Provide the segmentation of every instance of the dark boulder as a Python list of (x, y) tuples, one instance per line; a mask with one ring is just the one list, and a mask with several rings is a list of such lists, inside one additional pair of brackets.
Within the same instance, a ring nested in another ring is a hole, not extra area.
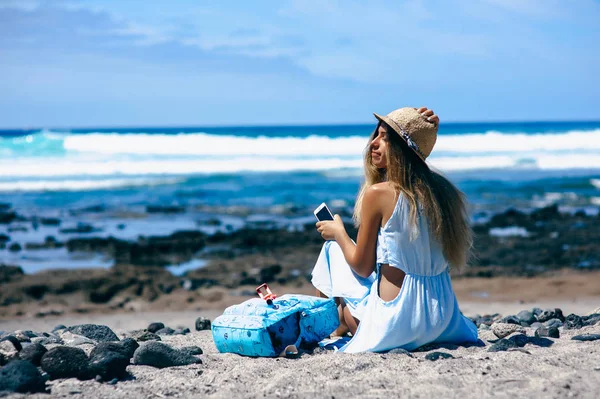
[(200, 347), (196, 346), (188, 346), (179, 349), (181, 352), (186, 353), (190, 355), (201, 355), (203, 354), (203, 350)]
[(114, 378), (122, 379), (127, 375), (126, 368), (130, 363), (131, 353), (131, 348), (128, 348), (121, 343), (109, 342), (104, 342), (97, 345), (90, 354), (89, 365), (91, 375), (92, 374), (101, 376), (104, 381), (108, 381)]
[(147, 328), (148, 331), (152, 333), (156, 333), (157, 331), (162, 329), (166, 327), (165, 326), (162, 322), (153, 322), (155, 323), (151, 323)]
[(580, 335), (574, 336), (571, 338), (572, 340), (585, 341), (593, 341), (600, 340), (600, 334), (582, 334), (584, 335)]
[(489, 347), (488, 352), (493, 352), (506, 351), (511, 348), (518, 348), (518, 347), (517, 343), (512, 340), (503, 338), (499, 340)]
[(26, 346), (19, 352), (19, 358), (22, 360), (28, 361), (36, 366), (40, 366), (41, 359), (47, 350), (44, 346), (38, 343), (33, 343)]
[(535, 316), (532, 312), (525, 310), (523, 310), (518, 313), (516, 317), (522, 322), (527, 323), (529, 326), (537, 320)]
[(565, 319), (564, 328), (567, 329), (578, 329), (584, 326), (584, 320), (579, 316), (575, 314), (569, 314)]
[(45, 392), (45, 381), (37, 367), (28, 361), (20, 360), (15, 360), (0, 369), (0, 392), (4, 391), (8, 392), (25, 393), (32, 393)]
[(83, 324), (70, 327), (67, 330), (73, 333), (84, 336), (98, 342), (106, 342), (119, 341), (119, 339), (115, 333), (107, 326), (103, 325), (89, 324)]
[(165, 327), (156, 331), (156, 334), (159, 335), (173, 335), (175, 332), (175, 330), (169, 327)]
[(535, 337), (541, 338), (542, 337), (558, 338), (560, 337), (560, 333), (557, 327), (551, 327), (543, 326), (538, 328), (535, 332)]
[(90, 379), (94, 377), (89, 368), (89, 360), (85, 353), (82, 349), (74, 347), (60, 346), (51, 349), (42, 356), (41, 363), (41, 368), (49, 375), (51, 379), (66, 378), (77, 378), (83, 380)]
[(142, 344), (134, 353), (134, 362), (138, 365), (146, 365), (158, 368), (189, 365), (192, 364), (200, 364), (203, 362), (198, 358), (193, 356), (188, 353), (177, 350), (161, 342), (154, 341), (150, 341)]
[(546, 309), (536, 316), (537, 317), (537, 321), (542, 322), (542, 323), (552, 319), (559, 319), (562, 323), (565, 319), (561, 309), (557, 308), (553, 309)]

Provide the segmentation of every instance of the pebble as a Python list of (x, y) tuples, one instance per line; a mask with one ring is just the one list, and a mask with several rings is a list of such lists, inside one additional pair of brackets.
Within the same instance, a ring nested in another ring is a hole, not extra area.
[(56, 326), (52, 329), (52, 331), (50, 332), (55, 333), (58, 331), (67, 329), (68, 328), (64, 325), (60, 324)]
[(31, 363), (36, 366), (39, 366), (41, 359), (47, 350), (43, 345), (35, 343), (26, 346), (20, 351), (18, 355), (21, 360), (29, 361)]
[(12, 360), (17, 358), (19, 352), (22, 348), (21, 344), (14, 336), (8, 336), (0, 339), (0, 366), (4, 365), (8, 363)]
[(514, 342), (518, 347), (524, 347), (528, 342), (529, 344), (529, 338), (526, 334), (518, 333), (508, 338), (509, 340)]
[(131, 338), (132, 338), (139, 342), (151, 341), (152, 340), (157, 341), (161, 341), (161, 337), (156, 334), (145, 330), (135, 330), (130, 332)]
[(498, 340), (498, 338), (492, 331), (488, 329), (489, 330), (482, 330), (478, 332), (478, 337), (483, 340), (490, 342), (494, 342)]
[(173, 335), (175, 331), (175, 330), (169, 327), (165, 327), (161, 329), (160, 328), (157, 332), (156, 330), (156, 334), (161, 335)]
[(454, 358), (451, 354), (443, 352), (436, 351), (430, 353), (425, 356), (425, 359), (432, 361), (435, 361), (439, 359), (443, 359)]
[(181, 366), (193, 364), (199, 364), (203, 363), (200, 359), (189, 354), (175, 349), (161, 342), (153, 341), (149, 341), (142, 344), (134, 353), (134, 362), (138, 365), (146, 365), (161, 368), (176, 366)]
[(501, 339), (489, 347), (488, 352), (493, 352), (506, 351), (511, 348), (518, 348), (517, 344), (513, 341), (508, 339)]
[(36, 366), (27, 361), (21, 360), (15, 360), (0, 369), (0, 392), (2, 391), (22, 393), (30, 393), (45, 392), (45, 380)]
[(95, 345), (96, 341), (93, 340), (82, 335), (75, 334), (69, 331), (64, 330), (59, 333), (60, 337), (65, 345), (73, 346), (77, 346), (87, 344)]
[(547, 327), (555, 327), (557, 328), (563, 326), (563, 322), (559, 319), (555, 318), (548, 320), (542, 324)]
[(536, 329), (535, 334), (536, 337), (545, 337), (558, 338), (560, 337), (560, 333), (557, 327), (549, 327), (543, 326)]
[(516, 324), (502, 323), (497, 322), (493, 324), (491, 328), (494, 334), (499, 338), (504, 338), (509, 335), (515, 332), (520, 332), (524, 333), (525, 329), (521, 326)]
[(600, 340), (600, 334), (582, 334), (584, 335), (580, 335), (574, 336), (571, 338), (572, 340), (585, 341), (591, 341)]
[(510, 315), (503, 318), (498, 321), (500, 323), (514, 324), (519, 325), (521, 324), (521, 320), (516, 316), (512, 315)]
[(153, 322), (155, 323), (150, 323), (148, 327), (147, 326), (147, 331), (152, 332), (150, 333), (155, 333), (160, 330), (166, 327), (165, 326), (162, 322)]
[(32, 343), (36, 344), (45, 345), (56, 344), (63, 345), (64, 341), (58, 337), (53, 335), (51, 335), (47, 337), (40, 337), (32, 338)]
[(564, 321), (564, 317), (562, 313), (562, 310), (558, 308), (554, 308), (556, 309), (546, 309), (542, 311), (538, 316), (537, 314), (537, 320), (540, 322), (545, 322), (551, 319), (555, 318), (561, 320), (559, 321)]
[(70, 327), (68, 329), (70, 332), (87, 337), (98, 342), (104, 342), (119, 341), (119, 339), (115, 333), (107, 326), (103, 325), (89, 324), (83, 324)]
[(412, 353), (404, 349), (400, 348), (395, 348), (387, 352), (387, 354), (400, 354), (405, 355), (410, 357), (414, 357)]
[(522, 322), (526, 323), (529, 325), (536, 322), (536, 318), (532, 312), (525, 310), (523, 310), (518, 313), (516, 317)]
[(88, 358), (82, 349), (68, 346), (59, 346), (51, 349), (42, 356), (41, 363), (41, 368), (49, 375), (51, 379), (64, 378), (70, 378), (74, 377), (83, 380), (93, 378), (89, 370), (88, 363)]
[(195, 327), (196, 331), (210, 330), (211, 328), (211, 320), (203, 317), (198, 317), (195, 322)]

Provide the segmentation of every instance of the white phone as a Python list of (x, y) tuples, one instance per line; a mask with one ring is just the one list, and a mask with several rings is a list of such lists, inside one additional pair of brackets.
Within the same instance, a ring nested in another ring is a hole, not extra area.
[(334, 217), (325, 203), (323, 203), (317, 207), (314, 211), (314, 214), (318, 221), (321, 221), (334, 220)]

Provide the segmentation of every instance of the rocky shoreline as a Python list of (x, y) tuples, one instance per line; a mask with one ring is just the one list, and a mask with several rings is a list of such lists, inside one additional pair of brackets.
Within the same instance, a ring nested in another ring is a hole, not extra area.
[[(27, 274), (17, 265), (0, 265), (0, 317), (24, 315), (23, 306), (36, 305), (39, 309), (30, 315), (41, 317), (60, 313), (73, 304), (74, 310), (83, 312), (125, 309), (136, 310), (140, 303), (152, 303), (161, 299), (189, 303), (195, 302), (197, 295), (220, 296), (219, 292), (235, 289), (252, 296), (252, 288), (263, 283), (279, 284), (288, 290), (305, 286), (310, 280), (310, 272), (323, 243), (312, 222), (293, 226), (280, 226), (275, 223), (252, 223), (236, 229), (222, 225), (218, 218), (204, 220), (205, 225), (222, 227), (211, 234), (198, 230), (177, 231), (165, 236), (143, 236), (130, 240), (95, 235), (96, 230), (92, 225), (80, 226), (79, 235), (62, 242), (53, 237), (46, 237), (43, 243), (24, 243), (29, 251), (52, 248), (65, 248), (71, 253), (85, 253), (110, 259), (114, 265), (107, 269), (56, 269)], [(600, 215), (581, 211), (571, 213), (561, 212), (557, 206), (548, 206), (527, 213), (512, 209), (493, 215), (481, 213), (474, 216), (475, 245), (472, 266), (460, 275), (453, 272), (453, 278), (532, 277), (541, 276), (567, 269), (583, 273), (600, 271), (600, 231), (597, 227)], [(60, 226), (60, 219), (23, 218), (5, 205), (0, 211), (0, 222), (6, 224), (8, 231), (24, 223)], [(188, 262), (199, 258), (206, 262), (205, 266), (176, 277), (164, 266)], [(16, 251), (9, 235), (0, 235), (0, 252)], [(152, 212), (174, 213), (172, 209), (152, 209)], [(346, 225), (350, 235), (355, 237), (356, 231), (352, 225)], [(103, 209), (93, 209), (98, 214)]]
[(330, 395), (348, 397), (369, 395), (382, 396), (403, 392), (412, 396), (427, 395), (451, 388), (454, 395), (465, 397), (479, 397), (494, 394), (499, 387), (504, 394), (531, 397), (563, 396), (594, 397), (599, 387), (600, 307), (585, 315), (570, 314), (565, 317), (560, 308), (542, 309), (522, 309), (515, 315), (471, 315), (470, 319), (478, 326), (479, 343), (466, 345), (430, 344), (411, 352), (397, 349), (381, 354), (337, 354), (319, 347), (305, 347), (294, 358), (253, 358), (218, 353), (211, 338), (209, 318), (197, 317), (193, 330), (183, 326), (174, 329), (157, 320), (144, 328), (132, 330), (115, 330), (103, 324), (58, 325), (50, 331), (41, 332), (24, 329), (0, 333), (0, 396), (26, 394), (84, 397), (178, 396), (203, 395), (222, 397), (262, 397), (266, 396), (309, 397)]

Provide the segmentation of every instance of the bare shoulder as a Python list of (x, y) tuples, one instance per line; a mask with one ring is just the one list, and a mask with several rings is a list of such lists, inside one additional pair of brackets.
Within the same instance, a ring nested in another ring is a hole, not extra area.
[(378, 208), (382, 209), (386, 204), (390, 202), (394, 202), (396, 194), (392, 186), (387, 182), (380, 182), (382, 183), (377, 183), (367, 188), (365, 192), (364, 200), (372, 205), (378, 205)]

